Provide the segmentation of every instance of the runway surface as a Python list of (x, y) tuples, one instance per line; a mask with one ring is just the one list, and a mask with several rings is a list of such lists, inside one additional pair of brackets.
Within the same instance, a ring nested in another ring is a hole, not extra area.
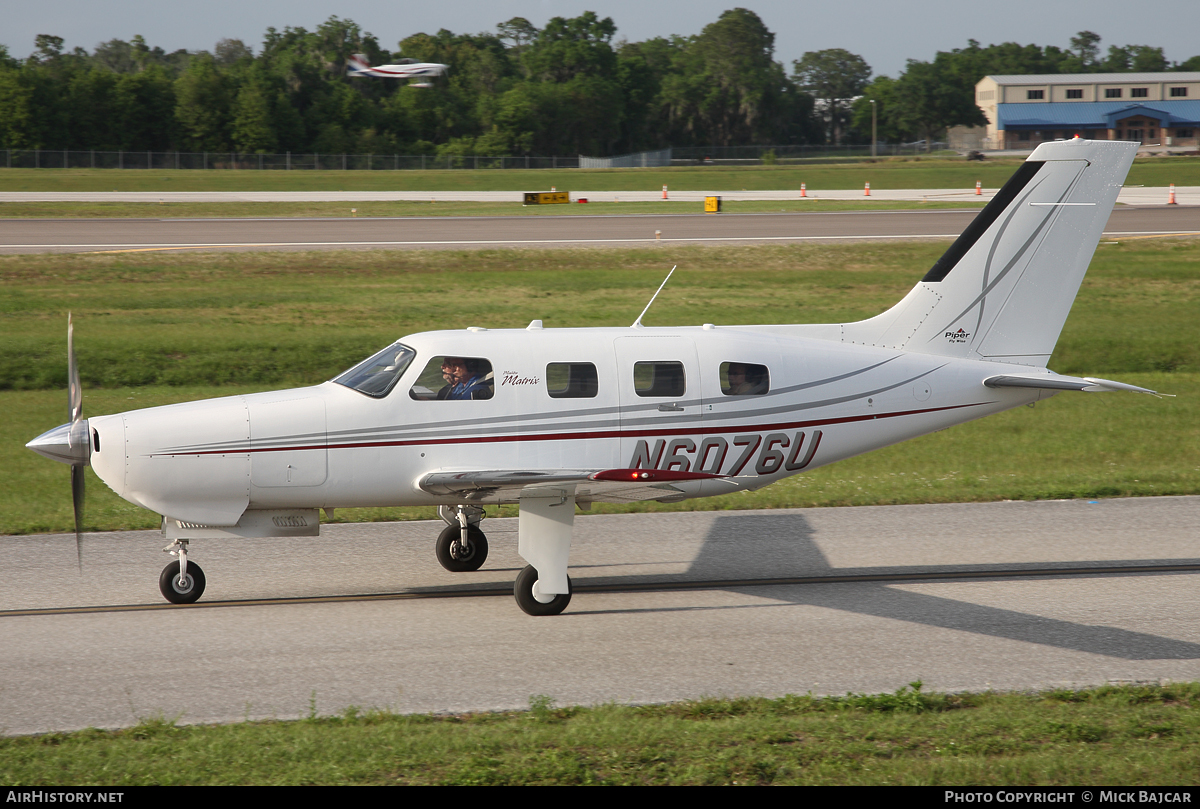
[(186, 722), (224, 722), (263, 717), (289, 718), (357, 706), (412, 713), (527, 708), (531, 696), (547, 695), (561, 704), (645, 703), (711, 696), (892, 691), (917, 678), (937, 690), (1019, 689), (1192, 679), (1200, 675), (1199, 497), (1164, 498), (577, 517), (571, 571), (577, 594), (563, 616), (533, 619), (520, 612), (511, 598), (511, 582), (519, 568), (514, 519), (484, 521), (493, 551), (484, 569), (474, 574), (448, 574), (435, 563), (432, 543), (442, 523), (333, 525), (311, 539), (197, 541), (190, 558), (204, 567), (210, 585), (200, 605), (167, 606), (156, 591), (164, 541), (156, 532), (88, 535), (84, 544), (85, 576), (76, 571), (74, 536), (0, 537), (0, 734), (20, 734), (94, 726), (115, 728), (160, 715)]
[[(524, 198), (520, 191), (280, 191), (236, 192), (222, 191), (144, 192), (119, 191), (105, 192), (0, 192), (0, 202), (230, 202), (308, 202), (431, 201), (520, 202)], [(805, 191), (802, 198), (800, 189), (722, 191), (672, 190), (668, 195), (671, 200), (700, 202), (707, 196), (716, 195), (727, 201), (748, 200), (769, 201), (815, 199), (864, 200), (865, 189), (824, 189), (814, 187)], [(876, 189), (871, 190), (871, 199), (883, 201), (974, 201), (989, 200), (998, 188), (981, 189), (978, 195), (974, 188), (908, 189)], [(567, 190), (572, 203), (583, 197), (591, 201), (653, 201), (662, 199), (661, 190), (654, 189), (641, 191), (601, 191)], [(1132, 205), (1166, 205), (1169, 200), (1169, 188), (1130, 186), (1121, 189), (1117, 202)], [(1200, 205), (1200, 186), (1175, 186), (1177, 204)]]
[[(127, 252), (187, 250), (445, 249), (575, 246), (645, 246), (650, 244), (798, 242), (957, 237), (978, 212), (974, 210), (903, 211), (694, 215), (344, 218), (336, 219), (33, 219), (0, 221), (0, 254), (58, 252)], [(1110, 237), (1183, 233), (1200, 235), (1200, 206), (1118, 207), (1111, 216), (1105, 233)]]

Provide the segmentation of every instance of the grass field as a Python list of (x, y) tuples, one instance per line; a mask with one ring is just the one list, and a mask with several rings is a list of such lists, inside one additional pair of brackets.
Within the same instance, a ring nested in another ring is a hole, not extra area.
[[(867, 181), (876, 189), (941, 188), (973, 188), (977, 180), (990, 188), (1000, 187), (1017, 168), (1021, 158), (1005, 158), (982, 162), (937, 158), (880, 158), (878, 162), (812, 166), (717, 166), (634, 169), (378, 171), (309, 171), (0, 169), (0, 191), (312, 191), (316, 190), (411, 191), (500, 190), (523, 191), (547, 190), (552, 186), (568, 191), (659, 190), (663, 184), (677, 190), (721, 191), (798, 189), (803, 181), (813, 193), (825, 189), (861, 189)], [(1132, 186), (1200, 185), (1200, 157), (1156, 157), (1136, 160), (1125, 183)]]
[[(839, 322), (872, 316), (898, 300), (945, 249), (944, 243), (892, 243), (859, 245), (777, 245), (742, 247), (657, 247), (637, 250), (569, 249), (552, 251), (247, 253), (0, 256), (0, 401), (10, 426), (0, 443), (0, 532), (66, 531), (72, 522), (67, 470), (24, 449), (23, 442), (66, 420), (65, 313), (73, 310), (87, 415), (156, 404), (317, 382), (329, 378), (406, 333), (463, 326), (522, 327), (537, 317), (549, 327), (629, 325), (672, 263), (681, 267), (646, 319), (648, 326), (769, 322)], [(814, 471), (756, 492), (670, 505), (654, 504), (596, 510), (749, 508), (1199, 493), (1200, 485), (1200, 327), (1195, 316), (1200, 298), (1200, 239), (1102, 243), (1050, 364), (1061, 373), (1105, 376), (1180, 395), (1166, 399), (1120, 394), (1066, 395)], [(86, 525), (91, 530), (157, 527), (157, 517), (120, 500), (90, 474)], [(339, 510), (339, 520), (431, 518), (428, 509)]]
[(1130, 686), (1033, 694), (930, 694), (914, 683), (893, 694), (835, 697), (787, 696), (780, 699), (710, 699), (662, 706), (557, 708), (546, 697), (532, 697), (530, 711), (446, 716), (409, 715), (349, 709), (340, 717), (213, 726), (180, 726), (169, 720), (151, 719), (129, 729), (0, 739), (0, 785), (32, 785), (444, 785), (1064, 785), (1194, 787), (1200, 746), (1200, 685)]

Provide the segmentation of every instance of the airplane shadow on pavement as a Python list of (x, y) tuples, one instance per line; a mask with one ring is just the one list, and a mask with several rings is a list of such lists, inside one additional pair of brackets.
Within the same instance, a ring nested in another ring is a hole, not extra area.
[[(792, 603), (827, 608), (1130, 660), (1200, 659), (1200, 644), (1106, 626), (1089, 625), (942, 597), (900, 590), (885, 582), (849, 582), (772, 586), (767, 597)], [(801, 577), (861, 575), (914, 574), (937, 571), (970, 573), (972, 580), (980, 580), (979, 573), (1048, 568), (1045, 563), (990, 565), (927, 565), (849, 568), (833, 568), (815, 540), (816, 533), (802, 515), (734, 515), (717, 517), (689, 571), (672, 578), (678, 581), (733, 581)], [(1123, 561), (1077, 561), (1057, 567), (1115, 567)], [(732, 585), (729, 591), (763, 597), (767, 588), (760, 585), (744, 586)], [(1193, 560), (1126, 560), (1125, 564), (1197, 563)], [(1080, 574), (1070, 574), (1071, 580), (1077, 580)]]

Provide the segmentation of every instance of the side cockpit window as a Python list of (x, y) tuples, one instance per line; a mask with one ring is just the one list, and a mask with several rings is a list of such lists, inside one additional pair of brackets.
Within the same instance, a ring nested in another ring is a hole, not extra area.
[(494, 377), (491, 363), (486, 359), (476, 357), (436, 356), (430, 360), (410, 390), (410, 397), (417, 400), (482, 400), (492, 398), (494, 390)]
[(720, 365), (720, 377), (722, 394), (729, 396), (750, 395), (762, 395), (768, 393), (770, 386), (770, 379), (769, 372), (766, 366), (757, 364), (734, 362), (725, 362)]
[(595, 365), (591, 363), (549, 363), (546, 368), (546, 382), (548, 395), (552, 398), (594, 398), (598, 392), (598, 378)]
[(383, 398), (390, 392), (416, 355), (412, 349), (400, 343), (396, 343), (381, 351), (334, 379), (334, 382), (375, 398)]

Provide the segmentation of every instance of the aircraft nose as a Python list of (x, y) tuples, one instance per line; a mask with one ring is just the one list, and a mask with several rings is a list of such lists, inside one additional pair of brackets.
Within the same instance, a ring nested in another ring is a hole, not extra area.
[(67, 423), (46, 432), (26, 444), (27, 448), (47, 458), (69, 464), (88, 464), (90, 460), (91, 448), (90, 431), (87, 420), (79, 420), (72, 423)]

